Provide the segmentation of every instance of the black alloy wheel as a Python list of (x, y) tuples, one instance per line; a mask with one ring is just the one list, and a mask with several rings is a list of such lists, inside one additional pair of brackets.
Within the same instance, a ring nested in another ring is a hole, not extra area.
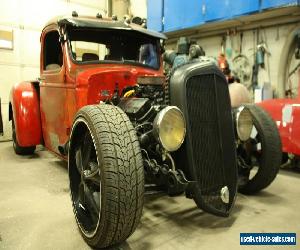
[(139, 222), (142, 213), (144, 192), (144, 173), (143, 162), (139, 142), (134, 129), (127, 115), (120, 108), (110, 105), (103, 104), (86, 106), (79, 110), (74, 121), (70, 138), (69, 159), (68, 163), (71, 195), (73, 209), (78, 226), (85, 241), (91, 246), (97, 248), (106, 248), (120, 243), (126, 240), (135, 230)]
[(99, 164), (97, 158), (94, 144), (91, 136), (88, 127), (83, 127), (76, 144), (74, 145), (75, 151), (75, 163), (77, 172), (73, 172), (73, 176), (72, 190), (74, 202), (74, 208), (76, 211), (77, 217), (83, 230), (88, 234), (91, 235), (94, 233), (100, 218), (100, 202), (101, 204), (100, 196), (101, 188), (100, 171)]

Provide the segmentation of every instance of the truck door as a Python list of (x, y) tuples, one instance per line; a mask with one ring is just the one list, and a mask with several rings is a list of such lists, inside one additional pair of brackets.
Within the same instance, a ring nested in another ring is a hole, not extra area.
[(63, 51), (61, 43), (59, 41), (59, 34), (57, 30), (51, 30), (47, 32), (42, 33), (41, 58), (40, 99), (40, 105), (42, 125), (42, 129), (45, 146), (50, 150), (59, 153), (58, 146), (65, 144), (68, 138), (67, 131), (67, 119), (68, 115), (67, 112), (66, 99), (65, 72), (65, 66), (63, 60)]

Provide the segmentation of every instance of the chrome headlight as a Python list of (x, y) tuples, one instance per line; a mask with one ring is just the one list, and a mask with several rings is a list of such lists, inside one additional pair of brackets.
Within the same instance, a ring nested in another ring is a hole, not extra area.
[(242, 107), (240, 107), (238, 112), (236, 116), (236, 123), (238, 138), (239, 136), (240, 140), (245, 141), (249, 139), (252, 131), (253, 125), (252, 115), (251, 114), (248, 108)]
[(184, 140), (186, 130), (185, 121), (184, 117), (180, 109), (175, 106), (168, 106), (159, 112), (155, 118), (153, 126), (155, 135), (160, 143), (166, 150), (170, 152), (175, 151), (180, 147)]

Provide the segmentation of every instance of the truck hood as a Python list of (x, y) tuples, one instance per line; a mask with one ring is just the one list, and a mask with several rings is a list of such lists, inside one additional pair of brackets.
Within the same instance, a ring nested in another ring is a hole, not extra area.
[(77, 69), (76, 76), (76, 86), (77, 92), (83, 91), (88, 93), (84, 95), (81, 95), (87, 97), (86, 103), (91, 104), (99, 103), (99, 102), (111, 99), (115, 93), (118, 93), (120, 97), (123, 92), (124, 88), (136, 85), (139, 77), (164, 77), (162, 72), (155, 70), (149, 69), (142, 67), (136, 67), (129, 65), (105, 65), (92, 68), (83, 68)]

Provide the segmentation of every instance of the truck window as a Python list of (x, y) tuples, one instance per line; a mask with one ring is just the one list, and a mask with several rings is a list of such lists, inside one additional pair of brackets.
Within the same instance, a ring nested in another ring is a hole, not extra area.
[(72, 41), (71, 44), (72, 48), (73, 58), (77, 61), (83, 61), (104, 60), (105, 55), (109, 52), (108, 51), (105, 44), (81, 41)]
[(74, 60), (79, 63), (119, 63), (140, 65), (158, 69), (159, 67), (159, 53), (158, 47), (159, 43), (158, 39), (134, 32), (124, 30), (102, 29), (73, 28), (73, 29), (68, 30), (68, 37), (70, 41), (69, 46)]
[(48, 33), (47, 33), (44, 40), (44, 56), (43, 69), (46, 70), (55, 70), (60, 69), (63, 64), (63, 57), (61, 45), (59, 41), (59, 33), (56, 31), (52, 31)]

